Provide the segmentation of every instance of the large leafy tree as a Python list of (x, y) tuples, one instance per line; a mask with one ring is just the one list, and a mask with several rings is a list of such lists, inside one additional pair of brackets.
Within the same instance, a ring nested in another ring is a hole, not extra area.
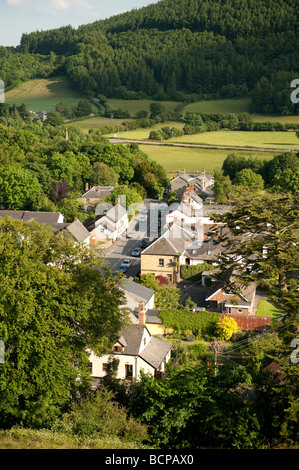
[(235, 192), (231, 199), (232, 205), (231, 210), (221, 215), (213, 214), (214, 220), (225, 224), (229, 229), (229, 235), (220, 240), (226, 244), (226, 248), (219, 257), (220, 267), (223, 272), (229, 267), (241, 268), (241, 277), (243, 284), (255, 280), (263, 280), (267, 285), (270, 292), (277, 294), (277, 287), (281, 293), (288, 290), (288, 272), (295, 270), (298, 265), (298, 196), (279, 194), (273, 194), (263, 190), (255, 195), (245, 190)]
[(116, 279), (110, 275), (100, 258), (96, 257), (89, 249), (73, 242), (67, 231), (62, 231), (55, 235), (49, 227), (41, 226), (34, 221), (26, 223), (8, 218), (0, 220), (0, 337), (5, 346), (5, 362), (0, 365), (0, 427), (10, 426), (17, 423), (32, 426), (43, 425), (68, 405), (72, 397), (89, 388), (88, 357), (88, 349), (100, 355), (108, 351), (117, 337), (119, 329), (126, 323), (126, 313), (118, 307), (123, 303), (123, 295)]
[[(271, 395), (273, 400), (271, 426), (276, 428), (276, 438), (282, 436), (287, 442), (296, 440), (296, 428), (298, 417), (298, 367), (296, 362), (292, 361), (291, 350), (293, 342), (298, 336), (298, 313), (299, 309), (296, 272), (299, 263), (298, 246), (298, 195), (272, 194), (265, 191), (254, 195), (248, 193), (238, 194), (233, 203), (232, 211), (222, 215), (215, 215), (215, 220), (226, 224), (230, 230), (230, 237), (226, 239), (227, 249), (225, 254), (219, 257), (220, 277), (230, 267), (239, 270), (235, 277), (237, 282), (245, 285), (252, 281), (258, 281), (268, 295), (283, 312), (283, 316), (277, 321), (272, 321), (271, 326), (276, 332), (281, 342), (272, 355), (272, 359), (281, 367), (283, 381), (272, 383)], [(256, 384), (259, 400), (270, 400), (265, 395), (265, 381), (263, 376), (259, 386), (257, 380)]]
[(42, 188), (35, 174), (29, 170), (18, 167), (9, 166), (0, 169), (0, 203), (5, 209), (14, 210), (31, 210), (36, 208), (37, 201), (42, 197)]

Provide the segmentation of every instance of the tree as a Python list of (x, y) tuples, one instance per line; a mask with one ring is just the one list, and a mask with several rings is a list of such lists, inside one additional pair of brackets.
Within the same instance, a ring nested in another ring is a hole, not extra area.
[(39, 199), (43, 194), (41, 185), (33, 172), (19, 167), (5, 167), (0, 169), (0, 203), (5, 209), (14, 210), (34, 210), (35, 207)]
[[(132, 204), (132, 206), (134, 213), (139, 209), (137, 207), (139, 203), (141, 207), (141, 205), (143, 200), (142, 197), (135, 188), (130, 186), (120, 185), (115, 189), (111, 195), (111, 196), (107, 197), (107, 202), (111, 203), (113, 206), (115, 203), (116, 198), (120, 197), (122, 202), (125, 198), (126, 204), (126, 209), (128, 209)], [(131, 215), (130, 211), (128, 215)], [(136, 203), (136, 207), (135, 209), (135, 205)]]
[(92, 107), (88, 100), (80, 100), (78, 103), (76, 111), (76, 116), (78, 116), (79, 117), (88, 115), (92, 113)]
[(118, 182), (119, 176), (114, 169), (109, 167), (109, 166), (104, 163), (100, 162), (95, 162), (92, 167), (90, 175), (89, 181), (92, 186), (95, 185), (101, 185), (103, 186), (114, 185)]
[(150, 104), (150, 119), (154, 119), (158, 116), (164, 113), (165, 110), (162, 104), (158, 102), (154, 102)]
[(216, 201), (221, 204), (225, 204), (228, 202), (229, 196), (232, 186), (231, 180), (230, 180), (229, 176), (224, 175), (223, 169), (219, 171), (215, 171), (214, 174), (214, 194)]
[(46, 125), (50, 125), (54, 127), (62, 125), (64, 123), (64, 119), (60, 113), (55, 111), (56, 112), (51, 112), (47, 113), (47, 118), (45, 122)]
[(220, 320), (216, 323), (215, 330), (215, 334), (217, 338), (221, 341), (229, 341), (234, 333), (237, 333), (238, 329), (237, 321), (233, 318), (225, 316), (225, 317)]
[(219, 258), (221, 272), (225, 272), (229, 266), (238, 269), (241, 261), (242, 271), (239, 276), (243, 283), (262, 280), (264, 284), (268, 286), (270, 292), (274, 293), (278, 287), (280, 294), (292, 287), (288, 283), (287, 273), (295, 270), (298, 265), (298, 236), (295, 232), (298, 228), (298, 196), (273, 194), (263, 191), (253, 195), (251, 192), (244, 190), (236, 193), (232, 196), (232, 210), (222, 215), (213, 214), (213, 220), (224, 223), (230, 229), (230, 236), (221, 240), (226, 243), (226, 248)]
[(100, 355), (108, 352), (117, 338), (119, 330), (126, 323), (126, 313), (118, 307), (124, 302), (123, 294), (115, 277), (111, 276), (100, 258), (95, 256), (88, 248), (74, 243), (69, 233), (65, 230), (54, 235), (50, 227), (42, 226), (33, 221), (25, 223), (8, 218), (0, 219), (0, 280), (2, 288), (0, 295), (0, 337), (5, 345), (5, 363), (1, 364), (0, 385), (0, 422), (2, 427), (20, 424), (27, 426), (43, 426), (61, 413), (73, 397), (88, 390), (90, 386), (90, 376), (88, 372), (88, 349)]
[(159, 278), (154, 276), (154, 274), (148, 273), (140, 277), (140, 283), (146, 287), (155, 290), (155, 308), (163, 308), (174, 307), (179, 305), (179, 301), (182, 296), (182, 294), (180, 290), (174, 286), (166, 284), (162, 284), (159, 282)]
[(264, 187), (264, 181), (261, 175), (258, 174), (249, 168), (244, 168), (244, 169), (236, 173), (233, 183), (234, 185), (248, 187), (252, 188), (252, 190), (262, 190)]

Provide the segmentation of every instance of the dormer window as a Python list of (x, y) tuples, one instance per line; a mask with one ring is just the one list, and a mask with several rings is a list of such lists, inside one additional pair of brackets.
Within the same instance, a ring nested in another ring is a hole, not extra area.
[(117, 353), (122, 353), (123, 351), (123, 347), (119, 345), (115, 345), (113, 348), (113, 351)]

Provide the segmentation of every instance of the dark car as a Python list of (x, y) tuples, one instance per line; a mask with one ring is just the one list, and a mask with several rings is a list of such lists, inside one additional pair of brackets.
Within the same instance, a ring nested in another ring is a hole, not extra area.
[(146, 248), (148, 245), (149, 239), (147, 238), (143, 238), (145, 239), (142, 239), (141, 243), (140, 247), (141, 245), (141, 248)]

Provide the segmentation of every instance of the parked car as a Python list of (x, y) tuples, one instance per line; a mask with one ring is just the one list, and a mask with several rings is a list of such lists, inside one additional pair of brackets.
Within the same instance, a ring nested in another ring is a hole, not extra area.
[(139, 222), (144, 222), (146, 220), (144, 216), (140, 216), (139, 218)]
[(141, 250), (140, 248), (135, 248), (132, 253), (132, 256), (136, 256), (136, 257), (140, 256)]
[(149, 240), (148, 238), (144, 238), (143, 240), (142, 238), (141, 244), (141, 248), (146, 248), (148, 245)]
[(127, 270), (127, 267), (122, 265), (121, 265), (119, 269), (118, 268), (118, 272), (123, 272), (124, 274)]
[(125, 267), (127, 270), (131, 265), (131, 260), (129, 260), (125, 259), (125, 261), (124, 259), (121, 265), (121, 267)]

